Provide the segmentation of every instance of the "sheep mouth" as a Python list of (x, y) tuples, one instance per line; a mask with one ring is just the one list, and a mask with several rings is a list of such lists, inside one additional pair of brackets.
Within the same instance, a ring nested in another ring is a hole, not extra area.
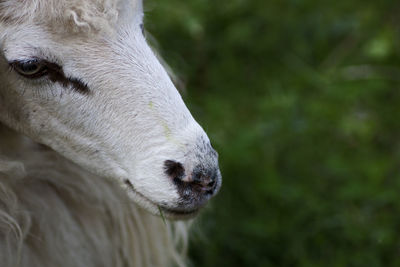
[(143, 193), (138, 192), (129, 180), (124, 180), (124, 187), (128, 189), (128, 195), (132, 196), (133, 200), (139, 198), (138, 204), (153, 214), (157, 216), (164, 217), (170, 220), (184, 220), (192, 218), (197, 215), (201, 208), (189, 209), (188, 210), (176, 208), (171, 208), (167, 206), (162, 204), (158, 204), (154, 202), (142, 194)]

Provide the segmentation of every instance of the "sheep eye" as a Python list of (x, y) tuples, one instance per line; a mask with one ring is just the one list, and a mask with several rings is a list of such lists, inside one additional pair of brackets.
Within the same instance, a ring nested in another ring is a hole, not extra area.
[(18, 73), (23, 76), (27, 78), (36, 79), (34, 78), (39, 78), (48, 74), (48, 69), (46, 65), (40, 61), (35, 59), (36, 60), (20, 61), (15, 61), (10, 64), (13, 69)]

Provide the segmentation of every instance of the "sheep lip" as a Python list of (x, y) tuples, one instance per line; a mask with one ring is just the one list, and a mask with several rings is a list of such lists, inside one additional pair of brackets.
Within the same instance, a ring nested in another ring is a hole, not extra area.
[(166, 213), (168, 217), (171, 217), (177, 219), (188, 219), (193, 217), (198, 214), (198, 213), (200, 209), (186, 210), (180, 210), (168, 208), (162, 207), (160, 207), (162, 211)]

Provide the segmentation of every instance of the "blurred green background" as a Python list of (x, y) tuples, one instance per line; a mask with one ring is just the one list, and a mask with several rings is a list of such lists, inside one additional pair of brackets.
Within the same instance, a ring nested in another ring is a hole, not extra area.
[(146, 28), (158, 42), (158, 50), (186, 85), (184, 98), (195, 117), (206, 130), (219, 154), (224, 181), (222, 190), (194, 226), (191, 242), (190, 255), (193, 266), (400, 266), (400, 23), (400, 2), (393, 0), (366, 1), (355, 0), (322, 1), (310, 0), (146, 0)]

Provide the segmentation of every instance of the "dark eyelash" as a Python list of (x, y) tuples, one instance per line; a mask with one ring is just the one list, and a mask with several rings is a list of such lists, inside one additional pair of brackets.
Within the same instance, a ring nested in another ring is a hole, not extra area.
[(47, 67), (48, 65), (49, 71), (49, 79), (53, 82), (57, 82), (61, 83), (65, 88), (69, 85), (70, 85), (78, 92), (85, 94), (89, 93), (90, 90), (89, 90), (88, 86), (79, 79), (78, 78), (66, 77), (62, 68), (62, 67), (54, 63), (48, 62), (46, 62)]
[(67, 78), (69, 82), (76, 91), (82, 93), (82, 94), (86, 94), (90, 93), (90, 91), (87, 84), (85, 83), (81, 80), (77, 78)]

